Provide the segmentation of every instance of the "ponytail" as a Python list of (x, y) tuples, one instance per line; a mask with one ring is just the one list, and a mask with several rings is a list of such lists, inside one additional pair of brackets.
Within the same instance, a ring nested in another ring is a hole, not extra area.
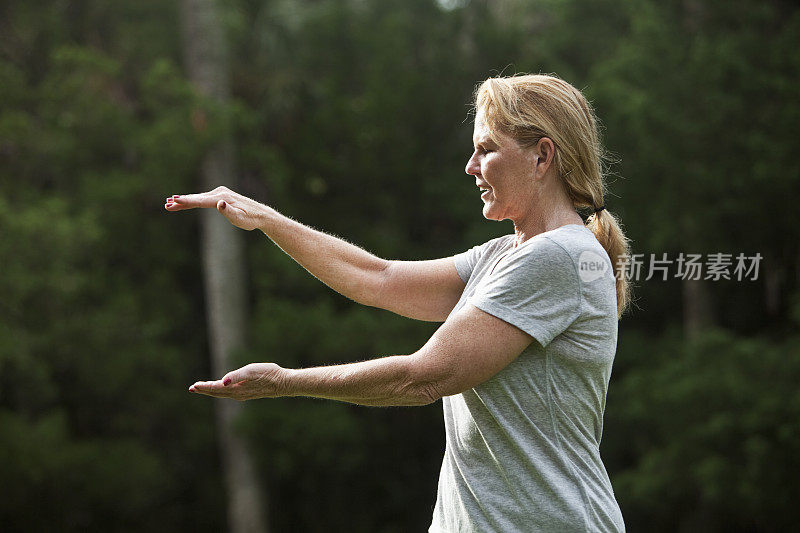
[(630, 241), (625, 235), (621, 227), (620, 221), (606, 209), (593, 213), (587, 220), (586, 224), (606, 251), (612, 263), (613, 272), (616, 280), (617, 310), (618, 319), (622, 316), (629, 306), (631, 298), (631, 287), (627, 277), (625, 269), (630, 257)]

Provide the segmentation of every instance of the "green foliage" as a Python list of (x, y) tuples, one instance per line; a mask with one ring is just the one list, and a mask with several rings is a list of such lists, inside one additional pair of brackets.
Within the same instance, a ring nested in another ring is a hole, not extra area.
[(198, 276), (187, 265), (193, 250), (172, 246), (176, 242), (193, 242), (195, 233), (188, 221), (177, 221), (165, 230), (158, 203), (171, 190), (187, 188), (204, 139), (191, 128), (188, 85), (167, 55), (136, 71), (126, 57), (66, 40), (62, 35), (82, 31), (54, 15), (63, 5), (49, 6), (35, 22), (27, 20), (25, 5), (19, 4), (7, 20), (29, 21), (14, 27), (14, 36), (25, 40), (30, 35), (38, 62), (15, 62), (15, 53), (32, 52), (11, 38), (0, 66), (3, 106), (0, 115), (0, 264), (0, 415), (2, 423), (0, 471), (15, 482), (14, 496), (5, 499), (0, 511), (5, 528), (75, 531), (88, 529), (171, 531), (192, 525), (202, 508), (204, 528), (220, 525), (224, 513), (215, 495), (221, 488), (218, 474), (195, 480), (196, 464), (215, 463), (212, 430), (196, 421), (208, 418), (212, 410), (187, 398), (184, 385), (206, 368), (203, 338), (192, 334), (203, 316), (200, 299), (169, 297), (178, 290), (197, 294)]
[[(630, 530), (667, 531), (778, 531), (791, 529), (800, 516), (792, 504), (800, 495), (794, 481), (800, 462), (800, 394), (795, 383), (800, 372), (800, 340), (795, 336), (779, 341), (739, 337), (721, 330), (712, 330), (689, 343), (670, 334), (655, 346), (649, 341), (625, 338), (618, 355), (629, 366), (619, 379), (614, 378), (608, 400), (604, 454), (609, 463), (615, 490)], [(638, 344), (645, 342), (650, 346), (647, 352), (640, 350)]]
[[(571, 0), (457, 2), (441, 10), (433, 0), (324, 0), (315, 2), (231, 0), (221, 2), (231, 50), (234, 103), (226, 109), (195, 96), (181, 68), (180, 29), (174, 2), (127, 0), (116, 2), (6, 2), (0, 9), (0, 447), (0, 474), (15, 484), (0, 506), (3, 529), (221, 531), (226, 512), (210, 402), (185, 394), (187, 384), (209, 376), (196, 214), (165, 215), (160, 206), (165, 195), (195, 191), (200, 157), (210, 144), (229, 135), (235, 140), (243, 191), (311, 225), (343, 236), (386, 258), (440, 258), (509, 231), (511, 226), (482, 221), (472, 179), (462, 172), (472, 145), (468, 103), (475, 83), (496, 72), (555, 72), (588, 92), (604, 124), (605, 142), (617, 160), (608, 209), (621, 215), (637, 252), (759, 251), (785, 299), (777, 314), (764, 313), (763, 282), (718, 284), (712, 289), (726, 327), (685, 344), (675, 332), (681, 317), (680, 291), (672, 283), (642, 283), (639, 313), (625, 321), (610, 389), (603, 452), (630, 530), (782, 531), (798, 520), (793, 509), (800, 401), (791, 384), (800, 375), (794, 330), (800, 320), (795, 271), (800, 254), (793, 202), (800, 174), (796, 156), (800, 16), (795, 6), (783, 1)], [(269, 491), (271, 520), (276, 531), (407, 531), (427, 528), (443, 446), (439, 406), (417, 409), (367, 409), (318, 401), (291, 399), (249, 404), (237, 428), (250, 439)], [(287, 366), (318, 365), (414, 351), (429, 337), (436, 325), (415, 323), (374, 309), (364, 309), (328, 291), (260, 235), (248, 235), (252, 329), (241, 363), (267, 359)]]
[[(134, 439), (75, 440), (70, 438), (66, 416), (56, 412), (32, 421), (20, 415), (2, 411), (0, 415), (0, 445), (15, 460), (0, 462), (0, 474), (5, 479), (14, 481), (14, 487), (0, 503), (0, 516), (9, 517), (5, 524), (13, 530), (24, 525), (27, 530), (82, 530), (86, 528), (160, 530), (157, 513), (174, 489), (175, 480), (162, 475), (165, 469), (154, 450), (148, 450)], [(36, 507), (21, 520), (15, 517), (24, 509), (30, 509), (33, 502), (48, 503)]]
[[(678, 2), (627, 2), (631, 30), (619, 42), (615, 55), (595, 65), (595, 94), (609, 131), (610, 144), (626, 154), (620, 170), (626, 179), (618, 184), (617, 192), (630, 200), (626, 206), (633, 219), (648, 223), (630, 231), (645, 249), (692, 249), (705, 252), (734, 246), (748, 250), (780, 248), (779, 242), (800, 241), (792, 219), (791, 191), (797, 189), (800, 173), (796, 161), (786, 151), (800, 111), (790, 92), (798, 83), (800, 54), (796, 47), (787, 46), (787, 39), (796, 39), (800, 16), (795, 10), (786, 14), (781, 3), (721, 2), (699, 2), (691, 9), (682, 8)], [(773, 217), (759, 217), (766, 210), (773, 210)]]

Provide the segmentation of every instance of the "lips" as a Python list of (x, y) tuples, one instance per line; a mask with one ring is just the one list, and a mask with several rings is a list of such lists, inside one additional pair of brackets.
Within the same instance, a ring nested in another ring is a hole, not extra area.
[(487, 197), (492, 190), (492, 188), (487, 185), (483, 184), (476, 184), (481, 191), (481, 198), (483, 198)]

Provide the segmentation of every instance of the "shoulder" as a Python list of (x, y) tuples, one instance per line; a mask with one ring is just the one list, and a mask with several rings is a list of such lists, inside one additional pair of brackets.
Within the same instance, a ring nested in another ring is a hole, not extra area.
[(514, 235), (507, 235), (496, 238), (475, 246), (461, 253), (454, 255), (453, 259), (458, 273), (464, 283), (468, 283), (473, 273), (488, 261), (509, 247)]
[(473, 266), (498, 254), (502, 253), (513, 245), (513, 235), (506, 235), (498, 237), (477, 245), (455, 256), (459, 260), (470, 262)]
[(493, 253), (504, 250), (513, 245), (514, 234), (509, 234), (495, 238), (494, 238), (476, 247), (481, 254), (491, 255)]
[(507, 264), (511, 267), (527, 266), (538, 269), (555, 268), (562, 268), (577, 274), (578, 260), (581, 250), (594, 247), (592, 241), (599, 245), (590, 230), (574, 226), (560, 228), (536, 235), (515, 248), (511, 248), (508, 258)]
[[(599, 316), (617, 318), (616, 310), (617, 306), (616, 281), (611, 260), (606, 251), (589, 228), (573, 226), (559, 228), (543, 236), (548, 242), (551, 250), (558, 248), (563, 261), (562, 270), (570, 269), (573, 283), (577, 285), (581, 301), (581, 311), (595, 318)], [(551, 263), (551, 267), (558, 267)]]
[(515, 326), (528, 334), (545, 346), (556, 336), (562, 332), (579, 316), (581, 303), (581, 284), (573, 257), (558, 240), (549, 239), (546, 234), (540, 234), (511, 249), (499, 259), (493, 269), (487, 269), (487, 275), (482, 279), (470, 301), (476, 307)]
[(511, 248), (508, 253), (503, 256), (493, 273), (494, 278), (507, 278), (539, 285), (543, 284), (551, 289), (573, 291), (579, 284), (578, 267), (570, 247), (544, 234), (540, 234), (532, 238), (515, 248)]
[(559, 255), (564, 259), (568, 258), (582, 282), (587, 282), (603, 277), (613, 277), (613, 270), (611, 261), (606, 251), (599, 242), (589, 228), (572, 225), (568, 225), (540, 235), (549, 245), (539, 245), (552, 251), (557, 249), (561, 251)]
[(601, 280), (600, 285), (615, 285), (611, 262), (606, 251), (588, 228), (576, 225), (568, 225), (537, 235), (512, 250), (503, 259), (495, 272), (496, 276), (525, 277), (552, 284), (554, 288), (571, 291), (576, 290), (580, 292), (585, 284)]

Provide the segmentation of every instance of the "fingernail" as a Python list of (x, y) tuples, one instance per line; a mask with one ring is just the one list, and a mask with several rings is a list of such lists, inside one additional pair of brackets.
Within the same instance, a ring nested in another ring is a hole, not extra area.
[(225, 209), (227, 204), (223, 201), (221, 204), (221, 209)]
[(227, 386), (231, 383), (231, 379), (230, 378), (226, 378), (223, 382), (224, 387), (225, 386)]
[(173, 195), (173, 198), (180, 198), (180, 195)]

